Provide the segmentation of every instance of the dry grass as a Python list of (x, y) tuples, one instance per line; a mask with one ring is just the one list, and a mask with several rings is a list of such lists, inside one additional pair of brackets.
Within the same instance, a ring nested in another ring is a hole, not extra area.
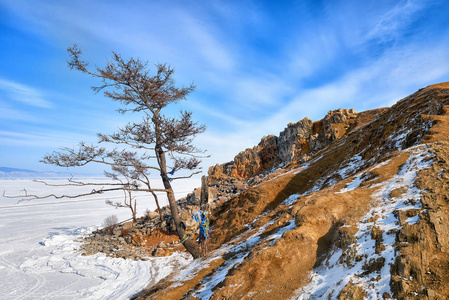
[[(290, 172), (254, 187), (227, 202), (212, 218), (212, 247), (217, 248), (247, 230), (245, 226), (260, 217), (263, 212), (267, 213), (251, 225), (257, 230), (273, 219), (273, 224), (267, 228), (266, 232), (282, 227), (288, 219), (295, 218), (296, 228), (287, 232), (273, 245), (261, 244), (245, 251), (249, 251), (248, 257), (228, 274), (219, 289), (215, 289), (212, 299), (289, 299), (299, 287), (307, 283), (309, 272), (319, 264), (332, 245), (337, 243), (343, 247), (345, 238), (351, 240), (351, 233), (356, 223), (372, 206), (372, 195), (376, 190), (374, 184), (383, 182), (396, 175), (409, 156), (406, 152), (398, 152), (395, 146), (408, 147), (425, 141), (431, 143), (436, 141), (440, 142), (440, 156), (431, 172), (421, 178), (418, 185), (429, 192), (423, 202), (429, 209), (429, 218), (419, 227), (423, 234), (404, 225), (403, 236), (420, 241), (416, 246), (401, 249), (401, 257), (410, 262), (410, 268), (397, 268), (397, 279), (420, 266), (419, 273), (423, 275), (419, 283), (435, 294), (424, 299), (445, 299), (449, 294), (449, 253), (449, 210), (448, 175), (442, 179), (433, 191), (434, 182), (443, 169), (449, 171), (449, 148), (445, 142), (449, 137), (448, 110), (449, 100), (449, 82), (425, 88), (399, 102), (391, 108), (364, 112), (346, 128), (341, 126), (335, 129), (348, 132), (328, 147), (317, 153), (306, 169), (298, 173)], [(143, 298), (192, 299), (189, 293), (198, 288), (201, 281), (223, 262), (218, 260), (215, 265), (210, 265), (182, 287), (174, 287), (169, 278), (147, 292)], [(390, 162), (367, 173), (360, 188), (344, 193), (334, 194), (345, 187), (353, 175), (390, 158)], [(359, 154), (365, 162), (344, 178), (334, 173), (347, 164), (350, 159)], [(292, 206), (280, 205), (290, 195), (304, 193), (316, 185), (320, 186), (320, 190), (301, 197)], [(348, 285), (340, 295), (349, 297), (364, 294)], [(395, 284), (397, 297), (404, 297), (405, 281), (397, 280)], [(403, 141), (394, 140), (402, 132), (408, 132)], [(426, 125), (430, 119), (434, 124), (433, 128), (427, 133)], [(322, 123), (314, 122), (314, 130), (320, 130)], [(391, 196), (400, 195), (403, 191), (397, 190)], [(432, 268), (439, 270), (425, 275)]]

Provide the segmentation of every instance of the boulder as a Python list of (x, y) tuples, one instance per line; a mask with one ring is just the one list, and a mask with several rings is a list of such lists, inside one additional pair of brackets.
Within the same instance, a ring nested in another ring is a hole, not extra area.
[(186, 198), (187, 202), (196, 205), (200, 205), (201, 199), (201, 190), (200, 188), (196, 188), (192, 193), (188, 194)]
[(148, 218), (153, 219), (159, 218), (159, 213), (155, 211), (151, 211), (153, 212), (150, 212), (147, 214)]

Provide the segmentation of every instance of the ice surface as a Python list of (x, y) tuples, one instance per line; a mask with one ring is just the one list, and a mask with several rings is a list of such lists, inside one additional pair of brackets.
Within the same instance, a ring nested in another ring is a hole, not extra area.
[[(107, 257), (103, 254), (82, 257), (76, 250), (79, 245), (75, 240), (99, 227), (105, 218), (113, 214), (117, 215), (120, 221), (130, 218), (130, 211), (126, 209), (116, 209), (105, 204), (106, 199), (121, 200), (122, 194), (118, 192), (114, 194), (106, 194), (84, 198), (60, 200), (48, 199), (17, 203), (17, 199), (0, 198), (0, 299), (127, 299), (150, 283), (154, 283), (166, 276), (174, 269), (191, 262), (188, 256), (177, 254), (162, 258), (151, 258), (147, 261), (134, 261)], [(42, 195), (52, 192), (60, 194), (75, 191), (67, 187), (49, 187), (27, 180), (0, 180), (0, 191), (5, 190), (8, 195), (20, 194), (20, 189), (27, 188), (28, 192)], [(181, 192), (175, 196), (180, 197), (200, 185), (199, 179), (175, 182), (175, 191)], [(146, 208), (151, 210), (155, 207), (152, 198), (144, 193), (137, 194), (138, 204), (138, 214), (142, 215)], [(160, 195), (161, 204), (165, 205), (167, 200)], [(52, 183), (66, 183), (62, 180), (51, 180)]]

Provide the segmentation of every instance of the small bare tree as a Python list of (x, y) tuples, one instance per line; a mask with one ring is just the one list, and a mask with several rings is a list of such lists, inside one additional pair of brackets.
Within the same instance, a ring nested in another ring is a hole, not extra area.
[[(138, 123), (130, 123), (112, 134), (98, 134), (99, 140), (98, 145), (88, 145), (82, 142), (77, 150), (66, 148), (48, 155), (43, 158), (44, 163), (65, 167), (83, 166), (89, 163), (95, 163), (109, 165), (112, 171), (105, 174), (114, 180), (119, 180), (120, 176), (127, 178), (126, 182), (120, 182), (122, 188), (125, 192), (144, 191), (152, 193), (161, 212), (155, 191), (164, 191), (167, 195), (171, 212), (171, 216), (175, 224), (177, 233), (186, 249), (195, 258), (203, 256), (200, 245), (192, 239), (185, 239), (185, 227), (181, 221), (171, 182), (175, 180), (190, 177), (198, 173), (199, 165), (204, 153), (192, 144), (194, 138), (205, 130), (205, 126), (192, 121), (191, 112), (182, 110), (179, 117), (167, 117), (161, 112), (170, 104), (174, 104), (185, 99), (196, 88), (193, 84), (180, 88), (176, 87), (173, 77), (174, 69), (166, 64), (156, 64), (156, 74), (151, 76), (148, 63), (132, 58), (125, 60), (119, 55), (113, 52), (112, 59), (103, 68), (97, 67), (90, 68), (88, 63), (81, 59), (82, 51), (75, 45), (67, 49), (70, 57), (68, 63), (70, 68), (100, 79), (101, 85), (92, 88), (96, 92), (103, 91), (105, 96), (115, 101), (122, 103), (124, 107), (117, 110), (123, 114), (128, 112), (143, 113), (143, 120)], [(150, 171), (155, 171), (161, 178), (164, 188), (159, 190), (151, 187), (149, 177)], [(123, 149), (110, 149), (99, 146), (103, 143), (112, 144)], [(187, 175), (176, 177), (172, 174), (181, 170), (190, 170)], [(130, 193), (126, 202), (132, 206)]]
[(117, 227), (118, 219), (116, 215), (110, 215), (112, 216), (108, 216), (103, 222), (103, 228), (111, 234), (112, 234), (115, 228)]
[(132, 216), (133, 222), (136, 222), (137, 216), (137, 202), (135, 198), (132, 194), (133, 194), (133, 188), (129, 188), (136, 184), (134, 183), (136, 182), (131, 182), (130, 178), (126, 177), (126, 182), (122, 179), (116, 176), (115, 180), (119, 181), (123, 186), (124, 200), (122, 201), (118, 201), (106, 200), (106, 204), (110, 205), (116, 208), (129, 208), (131, 212)]

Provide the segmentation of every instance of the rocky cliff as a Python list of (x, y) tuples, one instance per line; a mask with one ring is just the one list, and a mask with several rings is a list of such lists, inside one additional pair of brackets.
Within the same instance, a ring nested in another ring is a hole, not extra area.
[[(153, 286), (149, 287), (135, 297), (141, 299), (449, 299), (449, 158), (449, 82), (427, 87), (401, 100), (391, 108), (357, 114), (352, 111), (331, 112), (323, 120), (316, 122), (305, 119), (289, 126), (279, 137), (266, 137), (264, 143), (239, 155), (240, 159), (216, 168), (217, 177), (233, 176), (244, 177), (270, 168), (284, 159), (291, 163), (276, 169), (276, 175), (265, 177), (217, 207), (211, 214), (211, 252)], [(306, 161), (304, 155), (311, 156)]]
[(267, 171), (281, 164), (286, 165), (294, 161), (299, 160), (303, 162), (307, 161), (313, 154), (322, 149), (337, 139), (357, 128), (373, 120), (386, 109), (382, 108), (361, 113), (357, 113), (352, 109), (340, 109), (329, 111), (327, 115), (321, 120), (314, 122), (307, 117), (295, 123), (289, 123), (285, 129), (277, 136), (271, 135), (263, 137), (258, 145), (241, 152), (235, 156), (233, 161), (223, 164), (218, 164), (209, 168), (209, 182), (229, 177), (238, 178), (249, 178)]

